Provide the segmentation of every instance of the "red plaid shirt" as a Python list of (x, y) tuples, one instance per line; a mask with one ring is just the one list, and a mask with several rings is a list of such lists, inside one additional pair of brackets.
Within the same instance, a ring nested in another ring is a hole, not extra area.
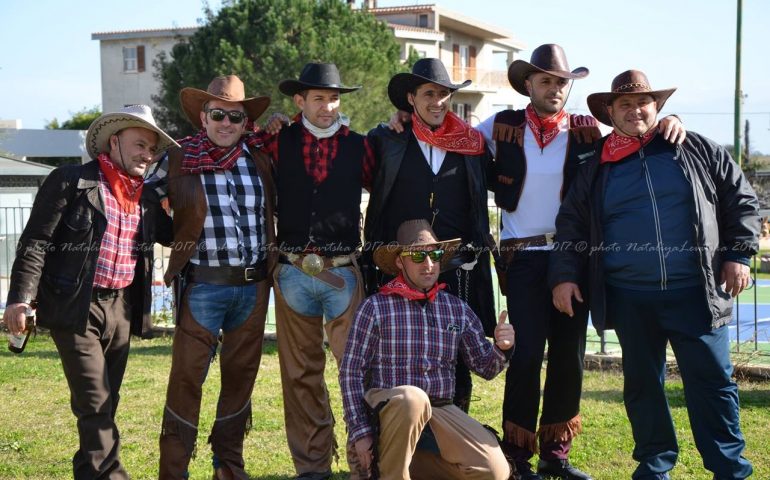
[(133, 214), (126, 214), (122, 212), (110, 188), (105, 176), (99, 171), (99, 187), (104, 202), (107, 225), (101, 244), (96, 266), (93, 286), (99, 288), (120, 289), (126, 287), (132, 283), (138, 258), (138, 251), (137, 244), (139, 237), (140, 211), (138, 207)]
[[(343, 125), (333, 136), (323, 139), (319, 139), (313, 135), (303, 126), (302, 130), (303, 134), (302, 147), (304, 163), (307, 174), (312, 177), (315, 184), (320, 184), (325, 180), (337, 154), (340, 135), (346, 136), (350, 134), (350, 129)], [(362, 160), (362, 185), (367, 191), (371, 190), (375, 161), (375, 156), (367, 140), (364, 138), (365, 156)], [(269, 135), (263, 131), (256, 134), (262, 138), (263, 144), (263, 151), (269, 155), (274, 163), (278, 162), (279, 151), (278, 144), (279, 135)], [(294, 117), (294, 122), (301, 121), (301, 113)]]

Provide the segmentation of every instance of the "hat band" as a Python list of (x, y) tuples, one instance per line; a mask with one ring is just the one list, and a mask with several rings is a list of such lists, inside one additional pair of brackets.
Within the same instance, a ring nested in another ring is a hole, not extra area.
[(651, 88), (647, 85), (643, 83), (631, 83), (625, 84), (620, 86), (615, 89), (615, 93), (621, 93), (630, 90), (638, 91), (643, 92), (651, 91)]

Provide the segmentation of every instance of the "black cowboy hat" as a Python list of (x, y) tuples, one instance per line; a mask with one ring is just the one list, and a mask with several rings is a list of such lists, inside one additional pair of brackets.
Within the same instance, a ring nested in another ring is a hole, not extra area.
[(313, 89), (325, 89), (338, 90), (340, 94), (352, 92), (361, 88), (361, 86), (346, 86), (342, 85), (339, 72), (337, 66), (332, 63), (308, 63), (304, 67), (298, 80), (290, 79), (283, 80), (279, 85), (279, 90), (284, 94), (290, 97), (304, 90)]
[(508, 73), (508, 79), (513, 88), (519, 93), (525, 96), (529, 96), (525, 83), (526, 78), (533, 73), (546, 73), (560, 78), (569, 79), (580, 79), (585, 77), (589, 74), (589, 70), (583, 66), (570, 71), (566, 56), (561, 46), (554, 44), (545, 44), (536, 48), (532, 53), (530, 63), (523, 60), (516, 60), (509, 66)]
[(394, 106), (400, 110), (411, 112), (414, 110), (407, 100), (407, 93), (411, 92), (418, 86), (427, 83), (436, 83), (449, 89), (453, 92), (459, 89), (466, 87), (471, 84), (471, 80), (467, 80), (460, 84), (453, 84), (443, 63), (438, 58), (422, 58), (415, 63), (411, 73), (399, 73), (392, 77), (388, 86), (388, 94), (390, 99)]
[(637, 70), (628, 70), (616, 76), (613, 80), (611, 86), (611, 92), (602, 92), (590, 94), (587, 98), (587, 104), (592, 115), (598, 120), (606, 125), (612, 126), (612, 122), (607, 107), (617, 98), (624, 95), (649, 95), (655, 99), (657, 106), (657, 111), (660, 111), (669, 97), (673, 94), (676, 88), (660, 90), (652, 90), (646, 75), (642, 72)]

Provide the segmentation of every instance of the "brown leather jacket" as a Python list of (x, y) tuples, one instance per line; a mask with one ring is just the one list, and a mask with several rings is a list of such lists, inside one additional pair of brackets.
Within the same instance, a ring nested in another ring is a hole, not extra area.
[[(199, 175), (186, 175), (181, 172), (181, 165), (184, 153), (182, 148), (173, 148), (168, 151), (168, 196), (170, 206), (174, 212), (173, 229), (173, 238), (168, 267), (164, 276), (165, 284), (170, 285), (173, 279), (180, 274), (197, 247), (207, 212), (207, 202)], [(267, 254), (268, 280), (272, 279), (272, 272), (277, 262), (278, 254), (276, 243), (274, 216), (276, 191), (269, 159), (265, 154), (259, 151), (252, 151), (252, 155), (263, 184), (265, 195), (265, 226), (267, 242)]]

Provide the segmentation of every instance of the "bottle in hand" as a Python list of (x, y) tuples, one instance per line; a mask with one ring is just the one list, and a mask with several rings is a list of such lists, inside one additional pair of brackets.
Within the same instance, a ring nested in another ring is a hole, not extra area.
[(21, 333), (17, 335), (9, 333), (8, 349), (12, 352), (18, 354), (23, 352), (31, 335), (34, 331), (35, 327), (35, 320), (34, 311), (31, 307), (27, 307), (26, 312), (26, 323), (25, 330)]

